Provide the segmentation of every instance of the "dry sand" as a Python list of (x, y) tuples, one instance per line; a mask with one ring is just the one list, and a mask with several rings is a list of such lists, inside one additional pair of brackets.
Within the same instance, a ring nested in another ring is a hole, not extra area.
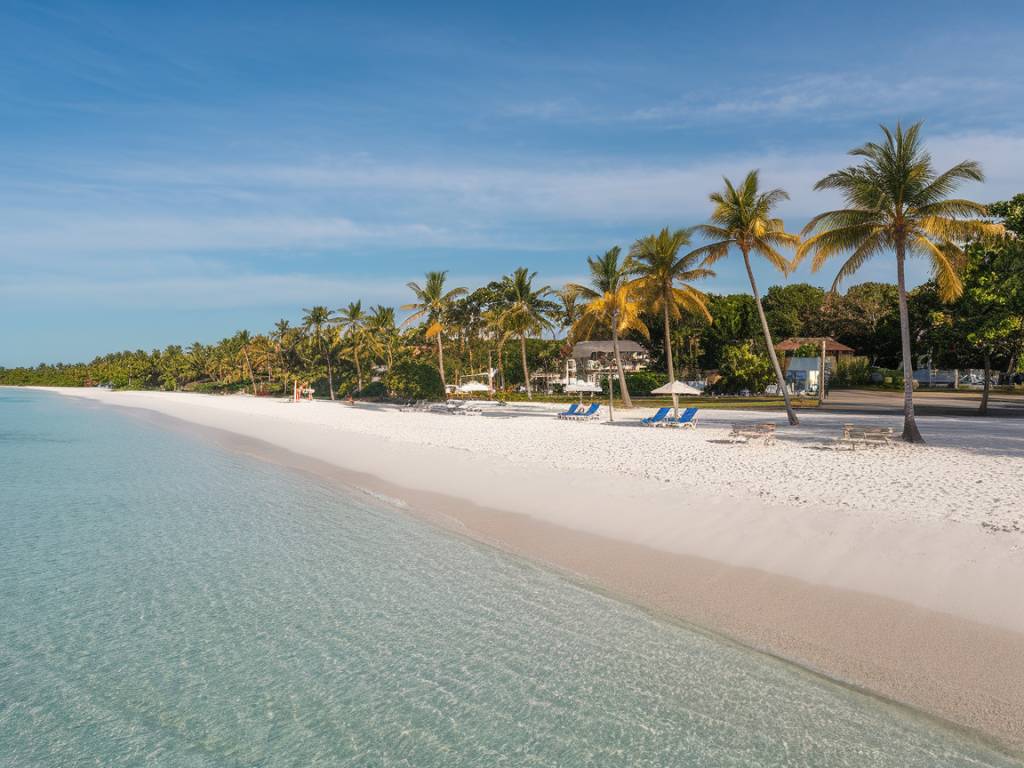
[[(922, 425), (933, 446), (837, 452), (823, 447), (849, 417), (803, 413), (804, 427), (783, 432), (775, 447), (725, 444), (731, 420), (781, 420), (778, 414), (705, 411), (696, 432), (638, 428), (640, 412), (620, 413), (617, 425), (559, 423), (545, 406), (498, 409), (478, 417), (403, 412), (385, 407), (162, 393), (119, 393), (97, 390), (59, 390), (65, 394), (154, 412), (216, 431), (231, 447), (365, 489), (469, 535), (575, 573), (602, 588), (982, 733), (1016, 749), (1024, 749), (1024, 424), (971, 418), (925, 420)], [(891, 419), (858, 417), (857, 422), (893, 424)]]

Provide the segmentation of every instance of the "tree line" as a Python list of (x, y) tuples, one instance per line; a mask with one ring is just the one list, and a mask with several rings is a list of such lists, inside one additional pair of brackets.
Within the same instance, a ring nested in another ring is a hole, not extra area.
[[(989, 206), (951, 196), (960, 181), (984, 179), (979, 165), (969, 160), (937, 173), (920, 140), (920, 123), (907, 128), (883, 129), (883, 138), (850, 151), (860, 162), (822, 178), (815, 189), (839, 191), (847, 207), (815, 216), (799, 234), (788, 232), (775, 210), (788, 196), (784, 189), (762, 189), (757, 170), (709, 195), (712, 208), (708, 222), (690, 228), (666, 229), (637, 240), (625, 253), (617, 246), (588, 260), (589, 280), (559, 288), (536, 284), (536, 273), (523, 267), (476, 290), (450, 286), (446, 271), (428, 272), (423, 281), (407, 284), (413, 300), (400, 308), (410, 314), (399, 324), (394, 307), (364, 308), (360, 300), (334, 311), (324, 305), (306, 308), (298, 325), (281, 319), (270, 332), (254, 335), (245, 330), (214, 344), (109, 354), (84, 364), (0, 370), (0, 383), (70, 385), (107, 382), (116, 387), (215, 390), (244, 388), (256, 394), (288, 391), (297, 383), (323, 388), (332, 400), (342, 393), (415, 397), (441, 395), (451, 377), (497, 368), (499, 389), (521, 384), (532, 397), (531, 369), (556, 370), (576, 339), (611, 338), (619, 386), (626, 406), (632, 403), (618, 343), (627, 337), (648, 346), (658, 366), (675, 380), (678, 360), (686, 371), (756, 364), (778, 383), (791, 424), (798, 424), (773, 343), (776, 337), (832, 335), (883, 367), (902, 367), (905, 398), (904, 440), (921, 441), (913, 413), (913, 347), (927, 351), (935, 364), (969, 364), (981, 360), (988, 371), (1002, 364), (1009, 372), (1020, 364), (1024, 332), (1024, 255), (1022, 251), (1024, 196)], [(844, 257), (830, 292), (807, 284), (774, 285), (761, 295), (750, 260), (761, 257), (785, 277), (808, 257), (815, 272), (838, 255)], [(742, 259), (751, 293), (715, 296), (694, 285), (714, 276), (713, 265), (732, 254)], [(868, 259), (884, 254), (895, 256), (896, 284), (866, 283), (840, 290)], [(906, 289), (906, 259), (925, 258), (933, 278), (912, 292)]]

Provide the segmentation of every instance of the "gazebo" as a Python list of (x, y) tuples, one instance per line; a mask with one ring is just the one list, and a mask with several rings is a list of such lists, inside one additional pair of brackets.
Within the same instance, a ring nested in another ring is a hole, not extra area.
[(854, 349), (837, 341), (831, 337), (790, 337), (780, 342), (775, 345), (776, 351), (786, 356), (792, 356), (803, 347), (812, 346), (819, 354), (823, 340), (826, 346), (826, 357), (841, 357), (852, 356), (856, 353)]

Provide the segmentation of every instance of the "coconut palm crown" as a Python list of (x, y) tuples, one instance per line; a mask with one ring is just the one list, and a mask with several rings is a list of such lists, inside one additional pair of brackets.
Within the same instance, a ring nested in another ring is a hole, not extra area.
[(329, 392), (331, 400), (335, 400), (335, 393), (333, 383), (333, 372), (330, 345), (331, 337), (330, 328), (337, 318), (335, 314), (328, 308), (322, 305), (318, 305), (307, 309), (303, 309), (304, 315), (302, 319), (303, 326), (312, 341), (319, 350), (326, 363), (328, 375)]
[(792, 270), (792, 262), (779, 252), (778, 247), (796, 247), (799, 243), (799, 237), (785, 231), (783, 220), (773, 216), (773, 209), (790, 197), (783, 189), (760, 190), (758, 170), (752, 170), (737, 188), (728, 178), (724, 178), (725, 189), (708, 195), (714, 207), (708, 223), (695, 227), (694, 231), (711, 242), (692, 251), (691, 255), (704, 257), (704, 266), (710, 266), (727, 255), (734, 247), (741, 252), (760, 320), (769, 357), (774, 369), (778, 386), (783, 396), (790, 425), (799, 423), (791, 404), (788, 391), (776, 354), (750, 261), (751, 253), (761, 256), (786, 276)]
[(497, 321), (503, 330), (519, 336), (521, 357), (524, 374), (527, 397), (532, 400), (532, 393), (526, 351), (526, 336), (531, 333), (538, 334), (553, 325), (549, 318), (558, 310), (558, 305), (546, 297), (554, 294), (549, 285), (534, 289), (533, 282), (537, 273), (520, 266), (510, 275), (503, 277), (502, 284), (504, 293), (505, 305)]
[(649, 332), (642, 319), (642, 309), (637, 290), (630, 279), (637, 264), (628, 256), (620, 262), (621, 250), (617, 245), (601, 256), (588, 258), (588, 264), (591, 274), (591, 285), (569, 284), (565, 288), (586, 302), (572, 330), (572, 338), (591, 338), (595, 332), (606, 330), (612, 334), (613, 353), (624, 404), (627, 408), (632, 406), (621, 358), (619, 343), (620, 336), (630, 331), (638, 332), (645, 337), (649, 337)]
[[(683, 312), (702, 316), (710, 323), (712, 319), (707, 307), (707, 295), (688, 284), (693, 281), (715, 276), (715, 272), (703, 266), (699, 255), (690, 252), (679, 256), (680, 249), (689, 245), (692, 229), (670, 230), (666, 227), (659, 232), (637, 240), (629, 251), (635, 265), (634, 284), (649, 312), (662, 314), (664, 326), (664, 341), (669, 381), (675, 381), (675, 376), (671, 336), (672, 323), (681, 319)], [(673, 394), (673, 414), (678, 417), (678, 396)]]
[(448, 271), (431, 271), (426, 274), (426, 278), (422, 288), (417, 282), (410, 282), (406, 285), (414, 294), (417, 301), (400, 307), (404, 311), (413, 311), (402, 324), (407, 325), (425, 318), (427, 320), (426, 339), (436, 339), (439, 372), (443, 389), (446, 387), (442, 336), (445, 330), (445, 324), (453, 301), (467, 292), (465, 287), (460, 287), (446, 291), (445, 286)]
[(913, 372), (905, 275), (906, 257), (924, 257), (929, 263), (941, 298), (949, 302), (963, 293), (961, 275), (966, 259), (961, 242), (1003, 234), (1002, 226), (981, 220), (988, 212), (985, 205), (949, 196), (964, 181), (984, 181), (981, 165), (967, 159), (938, 174), (920, 139), (921, 122), (904, 129), (898, 122), (894, 131), (882, 125), (883, 142), (869, 142), (848, 153), (863, 160), (858, 164), (829, 174), (816, 183), (815, 190), (839, 190), (848, 207), (816, 215), (802, 231), (807, 238), (798, 249), (796, 261), (812, 255), (812, 270), (817, 271), (832, 257), (847, 254), (833, 284), (833, 290), (875, 255), (894, 252), (896, 259), (904, 375), (904, 441), (923, 442), (913, 412)]
[(371, 345), (374, 341), (372, 337), (367, 331), (369, 317), (362, 307), (362, 303), (360, 299), (338, 310), (337, 324), (342, 333), (344, 338), (348, 341), (357, 372), (357, 391), (361, 391), (363, 387), (363, 378), (361, 360), (361, 352), (364, 346)]

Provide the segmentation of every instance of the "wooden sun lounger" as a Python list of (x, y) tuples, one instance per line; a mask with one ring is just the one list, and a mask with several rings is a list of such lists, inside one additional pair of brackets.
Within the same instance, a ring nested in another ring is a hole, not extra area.
[(776, 424), (772, 423), (758, 423), (754, 424), (746, 423), (733, 423), (729, 437), (730, 442), (749, 442), (753, 440), (762, 440), (765, 445), (773, 443), (775, 439)]
[(852, 424), (843, 424), (843, 435), (836, 440), (837, 446), (842, 447), (848, 446), (851, 450), (855, 450), (858, 446), (871, 447), (883, 445), (891, 447), (894, 443), (895, 433), (892, 427), (865, 427)]

